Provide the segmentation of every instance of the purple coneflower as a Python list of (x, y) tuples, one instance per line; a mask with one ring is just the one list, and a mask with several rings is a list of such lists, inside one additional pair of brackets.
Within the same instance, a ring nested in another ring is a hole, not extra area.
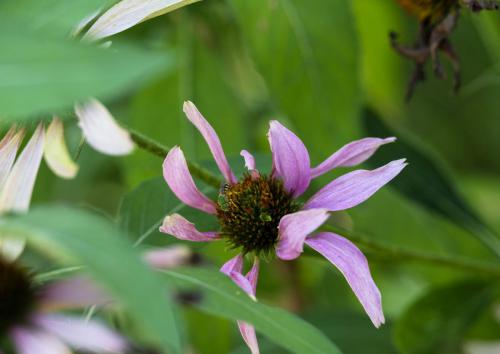
[[(83, 277), (71, 278), (41, 285), (36, 282), (31, 273), (17, 263), (0, 258), (0, 324), (1, 346), (0, 353), (13, 351), (20, 354), (69, 354), (72, 348), (80, 351), (96, 353), (123, 353), (127, 351), (129, 346), (128, 341), (96, 319), (87, 319), (81, 316), (57, 313), (60, 311), (80, 309), (107, 301), (107, 296), (92, 285), (88, 279)], [(9, 351), (11, 347), (15, 350)]]
[[(224, 240), (242, 252), (222, 267), (221, 271), (228, 275), (255, 300), (260, 255), (276, 254), (281, 260), (292, 260), (300, 256), (305, 244), (321, 254), (341, 271), (375, 326), (379, 327), (384, 321), (380, 293), (371, 276), (366, 258), (354, 244), (345, 238), (330, 232), (313, 233), (329, 218), (329, 213), (351, 208), (365, 201), (402, 171), (406, 164), (404, 159), (393, 161), (375, 170), (356, 170), (335, 179), (316, 193), (304, 203), (298, 199), (307, 189), (312, 179), (324, 174), (337, 167), (350, 167), (361, 163), (373, 155), (377, 148), (387, 143), (393, 142), (396, 138), (365, 138), (346, 145), (316, 167), (311, 167), (309, 154), (303, 142), (293, 133), (277, 121), (271, 121), (268, 137), (272, 153), (273, 166), (270, 175), (261, 174), (256, 168), (254, 158), (247, 150), (241, 152), (248, 170), (238, 181), (229, 165), (216, 132), (191, 102), (186, 102), (183, 111), (204, 137), (226, 182), (220, 191), (217, 201), (211, 200), (198, 190), (188, 169), (187, 162), (181, 149), (177, 146), (170, 150), (163, 164), (163, 171), (166, 182), (179, 199), (187, 205), (213, 215), (218, 219), (220, 227), (219, 231), (199, 232), (194, 225), (179, 214), (170, 215), (166, 217), (160, 230), (179, 239), (202, 242)], [(239, 323), (241, 333), (253, 354), (259, 351), (254, 329), (249, 324)], [(242, 275), (243, 255), (254, 254), (254, 266), (246, 275)]]

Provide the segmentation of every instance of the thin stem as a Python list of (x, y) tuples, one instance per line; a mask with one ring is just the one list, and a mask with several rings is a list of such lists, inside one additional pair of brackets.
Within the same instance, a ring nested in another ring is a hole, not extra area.
[(426, 252), (410, 250), (402, 247), (388, 245), (371, 239), (366, 236), (333, 226), (329, 225), (325, 225), (323, 229), (337, 233), (347, 238), (366, 250), (375, 252), (398, 261), (410, 262), (412, 261), (424, 263), (431, 265), (439, 266), (479, 274), (500, 277), (500, 266), (495, 264), (475, 261), (454, 256), (439, 255)]
[[(472, 260), (418, 251), (411, 250), (400, 247), (388, 245), (371, 239), (358, 233), (356, 233), (330, 225), (325, 225), (323, 229), (337, 233), (349, 239), (364, 249), (375, 252), (399, 261), (411, 261), (425, 263), (431, 265), (438, 266), (485, 275), (500, 277), (500, 266)], [(131, 137), (138, 147), (161, 158), (165, 157), (169, 149), (137, 132), (130, 131)], [(188, 166), (192, 174), (209, 185), (218, 188), (222, 185), (223, 181), (208, 170), (193, 162), (188, 162)]]
[[(169, 148), (166, 147), (139, 133), (134, 131), (129, 131), (131, 137), (138, 147), (158, 157), (163, 158), (168, 154)], [(196, 163), (188, 161), (188, 165), (189, 169), (193, 176), (198, 178), (209, 185), (217, 189), (220, 188), (223, 183), (223, 180), (214, 175), (214, 174), (205, 168)]]

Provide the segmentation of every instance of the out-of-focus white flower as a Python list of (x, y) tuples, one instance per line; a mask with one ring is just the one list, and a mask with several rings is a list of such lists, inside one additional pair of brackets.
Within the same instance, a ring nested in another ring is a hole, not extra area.
[(84, 37), (91, 40), (97, 40), (108, 37), (123, 31), (149, 19), (159, 16), (200, 0), (122, 0), (112, 7), (102, 15), (96, 21), (87, 32)]
[(75, 111), (79, 120), (79, 124), (88, 143), (96, 150), (105, 154), (112, 155), (125, 155), (129, 153), (133, 150), (134, 146), (129, 134), (126, 130), (119, 126), (111, 114), (102, 103), (94, 99), (90, 99), (87, 103), (75, 106)]
[(44, 149), (44, 154), (45, 160), (51, 169), (57, 175), (62, 178), (70, 179), (75, 177), (78, 171), (78, 166), (71, 158), (66, 145), (64, 137), (64, 129), (62, 121), (59, 118), (55, 117), (49, 126), (46, 133), (46, 141)]

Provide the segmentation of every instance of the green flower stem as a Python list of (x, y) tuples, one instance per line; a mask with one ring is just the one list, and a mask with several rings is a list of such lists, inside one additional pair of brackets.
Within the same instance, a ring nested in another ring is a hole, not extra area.
[(334, 232), (347, 238), (365, 250), (374, 252), (396, 261), (409, 262), (419, 262), (442, 267), (483, 275), (496, 277), (500, 277), (500, 266), (492, 263), (480, 262), (468, 259), (460, 258), (455, 256), (439, 255), (431, 253), (406, 249), (401, 247), (388, 245), (374, 240), (364, 235), (333, 226), (329, 225), (325, 225), (322, 229)]
[[(130, 135), (132, 139), (139, 148), (148, 152), (161, 158), (165, 158), (168, 153), (170, 149), (139, 133), (134, 131), (129, 131)], [(219, 189), (224, 182), (210, 171), (196, 163), (188, 161), (188, 167), (192, 175), (198, 178), (209, 185), (217, 189)]]
[[(363, 235), (329, 225), (325, 225), (322, 229), (334, 232), (349, 239), (365, 250), (374, 252), (384, 256), (398, 261), (411, 262), (419, 262), (431, 265), (444, 267), (489, 276), (500, 277), (500, 266), (461, 258), (453, 256), (439, 255), (420, 251), (416, 251), (389, 245), (373, 240)], [(139, 148), (159, 157), (164, 158), (170, 149), (135, 131), (130, 131), (131, 138), (136, 143)], [(209, 185), (217, 189), (223, 184), (223, 180), (214, 175), (212, 172), (195, 163), (187, 161), (189, 169), (193, 175)]]

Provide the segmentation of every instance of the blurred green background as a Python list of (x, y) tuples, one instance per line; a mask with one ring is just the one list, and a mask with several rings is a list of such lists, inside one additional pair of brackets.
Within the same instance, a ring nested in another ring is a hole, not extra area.
[[(112, 38), (113, 48), (126, 48), (129, 52), (111, 51), (116, 58), (95, 58), (95, 66), (115, 67), (115, 72), (90, 83), (88, 87), (44, 106), (47, 99), (34, 84), (18, 93), (2, 65), (26, 57), (50, 63), (52, 56), (30, 44), (30, 30), (11, 31), (20, 23), (3, 21), (0, 42), (11, 54), (0, 53), (0, 70), (7, 77), (0, 86), (0, 95), (11, 95), (8, 113), (23, 119), (50, 118), (49, 112), (60, 111), (65, 117), (71, 152), (76, 152), (82, 135), (70, 110), (72, 101), (94, 95), (102, 99), (116, 118), (125, 126), (142, 133), (169, 147), (181, 144), (188, 158), (212, 168), (208, 147), (182, 113), (183, 100), (192, 100), (215, 128), (236, 171), (242, 171), (241, 148), (259, 154), (259, 161), (270, 162), (266, 134), (269, 119), (279, 119), (305, 141), (315, 165), (347, 142), (369, 135), (396, 135), (400, 141), (382, 148), (372, 167), (396, 158), (408, 157), (410, 165), (394, 184), (353, 210), (335, 215), (333, 222), (365, 240), (359, 244), (367, 254), (375, 281), (382, 292), (387, 324), (378, 330), (373, 327), (339, 272), (322, 259), (311, 254), (287, 265), (275, 260), (263, 264), (257, 295), (260, 301), (293, 310), (331, 338), (347, 354), (380, 354), (403, 353), (430, 354), (481, 353), (472, 343), (497, 344), (500, 353), (499, 276), (457, 267), (453, 261), (467, 260), (499, 266), (498, 257), (482, 243), (497, 239), (500, 229), (500, 12), (475, 14), (464, 10), (452, 39), (462, 62), (463, 86), (459, 95), (453, 95), (451, 80), (436, 80), (428, 66), (428, 81), (419, 85), (411, 103), (403, 100), (412, 65), (390, 49), (388, 33), (396, 30), (404, 43), (413, 43), (418, 21), (403, 12), (394, 0), (204, 0), (141, 24)], [(36, 184), (33, 204), (62, 202), (89, 207), (116, 220), (133, 242), (178, 205), (161, 178), (161, 159), (138, 149), (126, 158), (105, 157), (85, 145), (78, 159), (80, 170), (78, 177), (68, 182), (56, 178), (44, 165)], [(193, 353), (247, 353), (233, 322), (185, 309), (189, 342)], [(59, 40), (55, 28), (66, 27), (61, 18), (69, 20), (79, 1), (49, 19), (45, 8), (22, 13), (21, 18), (41, 19), (35, 33), (55, 43)], [(192, 245), (217, 267), (231, 254), (222, 243), (205, 246)], [(160, 245), (176, 243), (174, 239), (153, 231), (146, 243)], [(261, 338), (261, 353), (282, 353), (286, 352)], [(190, 210), (182, 211), (207, 227), (215, 223)], [(317, 189), (343, 171), (337, 171), (315, 181), (312, 190)], [(418, 255), (442, 257), (452, 262), (427, 261)], [(70, 55), (67, 60), (84, 57), (65, 45)], [(50, 75), (56, 75), (57, 65), (42, 68)], [(401, 249), (418, 253), (416, 258), (400, 253)], [(84, 62), (68, 71), (85, 70)], [(0, 5), (0, 20), (9, 12)], [(60, 91), (56, 81), (48, 88)], [(387, 247), (378, 250), (370, 241)]]

